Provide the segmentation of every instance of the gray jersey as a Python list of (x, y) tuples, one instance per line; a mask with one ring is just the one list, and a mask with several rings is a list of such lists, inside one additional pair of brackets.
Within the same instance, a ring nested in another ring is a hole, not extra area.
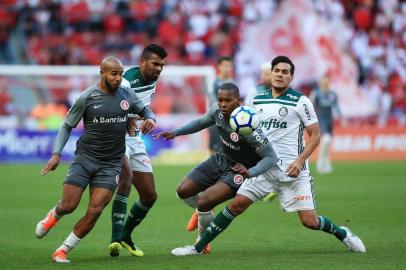
[(108, 160), (119, 159), (123, 156), (125, 149), (125, 133), (126, 135), (128, 113), (135, 113), (146, 118), (154, 119), (153, 114), (149, 108), (144, 106), (140, 99), (128, 88), (120, 86), (118, 90), (113, 94), (108, 94), (100, 90), (95, 84), (86, 89), (76, 101), (70, 109), (65, 120), (65, 124), (71, 127), (75, 127), (83, 117), (84, 131), (78, 142), (75, 154), (79, 154), (83, 153), (100, 160)]
[(340, 117), (340, 111), (338, 105), (338, 98), (336, 94), (332, 91), (324, 92), (319, 89), (315, 89), (312, 93), (311, 97), (319, 122), (320, 128), (322, 133), (331, 133), (333, 124), (333, 114), (334, 110)]
[(242, 163), (246, 168), (250, 168), (249, 173), (252, 178), (268, 170), (271, 166), (275, 165), (278, 159), (270, 142), (266, 138), (260, 129), (258, 129), (248, 136), (242, 137), (232, 130), (220, 111), (217, 103), (215, 103), (206, 114), (195, 120), (179, 128), (175, 129), (175, 135), (184, 135), (194, 133), (213, 125), (217, 127), (222, 144), (222, 148), (221, 153), (232, 163)]

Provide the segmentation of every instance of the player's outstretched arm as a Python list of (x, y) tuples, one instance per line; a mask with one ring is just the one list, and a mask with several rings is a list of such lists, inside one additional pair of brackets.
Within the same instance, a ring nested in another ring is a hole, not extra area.
[(152, 135), (154, 139), (160, 139), (162, 137), (165, 141), (175, 138), (176, 136), (175, 132), (171, 130), (172, 131), (165, 131)]

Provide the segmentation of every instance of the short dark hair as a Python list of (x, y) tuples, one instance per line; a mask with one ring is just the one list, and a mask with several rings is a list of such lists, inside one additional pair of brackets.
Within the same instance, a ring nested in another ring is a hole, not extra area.
[(240, 97), (240, 94), (238, 86), (236, 84), (229, 82), (225, 83), (221, 85), (220, 85), (218, 89), (221, 90), (229, 91), (233, 91), (236, 96), (239, 97)]
[(147, 59), (148, 58), (149, 58), (151, 54), (155, 54), (161, 58), (164, 59), (167, 55), (167, 53), (164, 48), (159, 45), (153, 43), (148, 45), (143, 49), (141, 56), (141, 58)]
[(219, 58), (218, 57), (217, 64), (221, 64), (224, 60), (225, 61), (233, 62), (233, 59), (229, 56), (223, 56)]
[(280, 63), (285, 63), (289, 64), (291, 68), (290, 71), (291, 75), (294, 75), (295, 67), (293, 63), (287, 56), (279, 55), (272, 60), (271, 64), (271, 68), (273, 71), (274, 66), (275, 66)]

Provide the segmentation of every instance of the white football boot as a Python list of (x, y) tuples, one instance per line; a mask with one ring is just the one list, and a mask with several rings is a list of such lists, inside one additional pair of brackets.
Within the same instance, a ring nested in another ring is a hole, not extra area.
[(366, 252), (366, 249), (362, 241), (359, 237), (352, 233), (348, 227), (342, 226), (340, 228), (345, 230), (347, 233), (347, 235), (342, 241), (351, 251), (356, 252)]
[(194, 246), (190, 245), (188, 246), (186, 246), (173, 249), (171, 252), (174, 256), (183, 256), (194, 255), (198, 255), (202, 253), (197, 252)]

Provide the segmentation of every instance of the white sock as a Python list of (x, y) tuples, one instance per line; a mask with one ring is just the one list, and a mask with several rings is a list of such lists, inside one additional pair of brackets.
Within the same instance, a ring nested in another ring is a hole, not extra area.
[(197, 205), (198, 195), (194, 195), (194, 196), (189, 197), (185, 199), (182, 200), (188, 205), (193, 208), (197, 208)]
[(198, 230), (199, 238), (202, 236), (207, 228), (213, 220), (214, 218), (214, 214), (212, 210), (211, 211), (205, 212), (203, 212), (197, 211), (198, 215)]
[(58, 249), (62, 249), (68, 252), (78, 245), (81, 239), (76, 236), (72, 231), (63, 243)]

